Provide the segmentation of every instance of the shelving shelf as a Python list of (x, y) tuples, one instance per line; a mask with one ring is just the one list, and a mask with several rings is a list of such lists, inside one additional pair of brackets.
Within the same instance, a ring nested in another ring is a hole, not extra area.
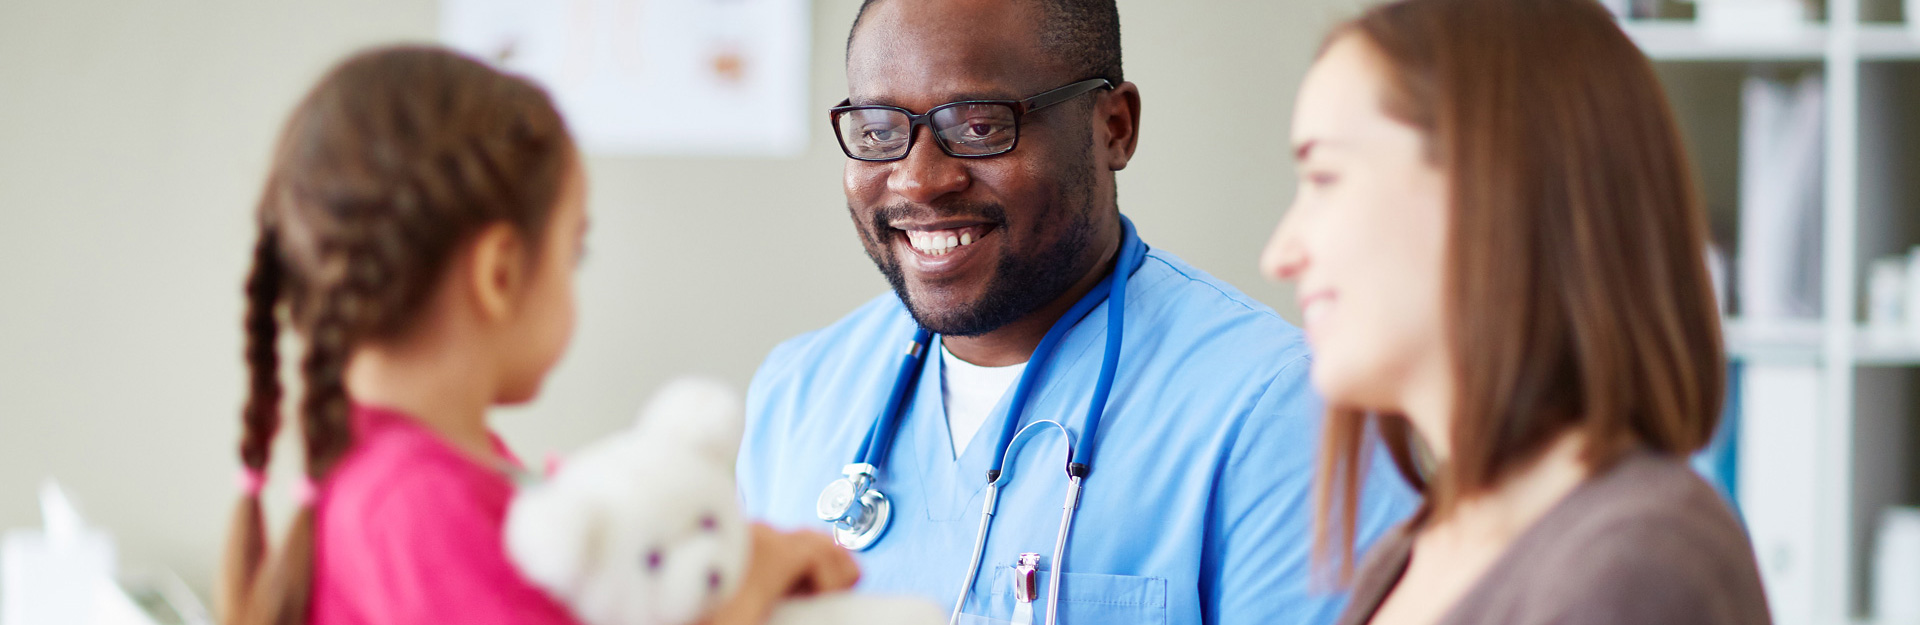
[(1920, 366), (1920, 337), (1915, 337), (1899, 330), (1890, 333), (1861, 327), (1856, 333), (1853, 363), (1857, 366), (1908, 367)]
[(1814, 363), (1822, 360), (1822, 329), (1818, 321), (1773, 323), (1762, 324), (1738, 319), (1723, 320), (1723, 336), (1729, 357), (1739, 361), (1774, 363)]
[(1857, 36), (1857, 48), (1861, 59), (1867, 61), (1907, 61), (1920, 60), (1920, 34), (1905, 24), (1873, 23), (1860, 24)]
[(1624, 20), (1621, 27), (1652, 60), (1661, 61), (1818, 61), (1825, 55), (1827, 38), (1825, 25), (1807, 24), (1796, 36), (1780, 41), (1716, 41), (1690, 20)]
[[(1739, 361), (1781, 364), (1818, 364), (1824, 361), (1824, 328), (1816, 321), (1806, 321), (1760, 324), (1738, 319), (1724, 321), (1723, 330), (1728, 356)], [(1857, 367), (1920, 367), (1920, 334), (1902, 329), (1878, 329), (1861, 325), (1854, 328), (1850, 363)]]
[[(1621, 27), (1652, 60), (1672, 62), (1816, 62), (1824, 60), (1828, 52), (1829, 27), (1820, 23), (1806, 23), (1792, 36), (1773, 40), (1751, 39), (1721, 40), (1713, 37), (1690, 20), (1624, 20)], [(1920, 39), (1903, 23), (1864, 23), (1859, 25), (1852, 46), (1861, 60), (1920, 60)]]

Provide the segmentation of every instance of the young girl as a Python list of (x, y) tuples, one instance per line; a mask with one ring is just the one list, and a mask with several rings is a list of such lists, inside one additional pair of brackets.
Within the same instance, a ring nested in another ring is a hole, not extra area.
[[(228, 623), (568, 623), (566, 611), (519, 577), (503, 552), (501, 529), (513, 488), (506, 471), (518, 463), (485, 425), (489, 406), (531, 401), (569, 341), (574, 319), (572, 277), (587, 225), (580, 158), (561, 118), (540, 88), (448, 51), (426, 46), (367, 51), (340, 64), (299, 104), (283, 132), (258, 210), (259, 234), (247, 287), (246, 351), (251, 377), (240, 450), (246, 479), (230, 542), (222, 594)], [(823, 536), (755, 529), (754, 553), (742, 590), (712, 615), (715, 622), (758, 622), (776, 599), (792, 591), (846, 589), (858, 575), (850, 558)], [(276, 344), (283, 313), (305, 344), (298, 418), (304, 441), (307, 483), (290, 535), (269, 563), (258, 496), (281, 415)]]

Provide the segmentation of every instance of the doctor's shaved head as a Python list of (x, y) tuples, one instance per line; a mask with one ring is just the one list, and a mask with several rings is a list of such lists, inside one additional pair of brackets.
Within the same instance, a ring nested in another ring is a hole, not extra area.
[[(1052, 59), (1075, 70), (1081, 76), (1106, 78), (1116, 85), (1124, 81), (1119, 14), (1114, 0), (1018, 0), (1038, 9), (1039, 20), (1037, 27), (1042, 47)], [(869, 8), (886, 0), (864, 0), (859, 8), (848, 38), (847, 46), (850, 51)]]
[(850, 106), (885, 107), (916, 116), (954, 102), (1019, 102), (1092, 79), (1105, 80), (1049, 106), (1002, 117), (975, 113), (972, 107), (951, 108), (939, 136), (950, 142), (990, 132), (1013, 132), (1004, 154), (958, 157), (944, 149), (933, 128), (862, 119), (836, 125), (841, 141), (908, 141), (907, 153), (892, 161), (848, 158), (844, 174), (849, 210), (866, 251), (918, 323), (939, 334), (999, 344), (1010, 358), (1023, 343), (1035, 343), (1051, 324), (1106, 274), (1122, 239), (1114, 172), (1124, 168), (1135, 149), (1139, 109), (1138, 88), (1122, 79), (1118, 12), (1112, 0), (869, 0), (862, 5), (849, 37), (846, 66)]

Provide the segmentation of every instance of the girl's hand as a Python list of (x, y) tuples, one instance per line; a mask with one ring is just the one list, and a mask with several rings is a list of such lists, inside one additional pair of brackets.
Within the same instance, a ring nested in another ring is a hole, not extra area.
[(708, 625), (758, 625), (765, 621), (775, 603), (787, 597), (850, 589), (859, 578), (858, 566), (849, 553), (834, 543), (830, 536), (810, 531), (782, 532), (757, 523), (751, 526), (752, 552), (745, 577), (735, 595), (716, 608), (707, 620)]

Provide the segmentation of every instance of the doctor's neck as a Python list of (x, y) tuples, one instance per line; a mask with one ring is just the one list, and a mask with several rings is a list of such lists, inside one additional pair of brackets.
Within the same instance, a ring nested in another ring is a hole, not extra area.
[(941, 336), (942, 343), (953, 356), (971, 364), (988, 367), (1010, 366), (1027, 362), (1050, 329), (1063, 315), (1113, 271), (1121, 244), (1122, 231), (1116, 219), (1107, 229), (1109, 233), (1098, 238), (1103, 243), (1089, 248), (1098, 250), (1096, 260), (1084, 274), (1059, 296), (1022, 317), (990, 332), (972, 336)]

